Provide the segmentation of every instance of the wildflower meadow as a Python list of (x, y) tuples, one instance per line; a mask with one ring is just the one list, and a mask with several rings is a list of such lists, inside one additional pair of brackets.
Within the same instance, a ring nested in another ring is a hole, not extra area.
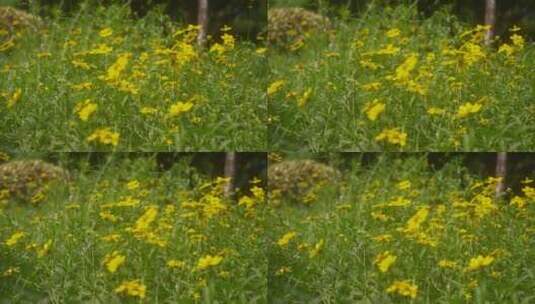
[[(277, 43), (269, 49), (270, 83), (268, 87), (270, 147), (275, 151), (305, 150), (322, 152), (331, 151), (529, 151), (535, 148), (535, 137), (531, 136), (535, 130), (535, 72), (535, 47), (524, 38), (522, 27), (512, 26), (504, 37), (497, 37), (487, 46), (483, 40), (489, 26), (464, 24), (446, 10), (436, 10), (429, 18), (420, 14), (415, 4), (394, 6), (371, 6), (356, 18), (347, 15), (331, 18), (330, 22), (301, 12), (300, 17), (315, 26), (315, 30), (302, 33), (276, 32), (278, 36), (300, 37)], [(277, 23), (284, 23), (286, 15), (278, 10), (270, 25), (278, 32)], [(274, 18), (280, 15), (282, 20)]]
[(326, 304), (465, 304), (535, 304), (535, 153), (535, 0), (226, 0), (144, 0), (126, 1), (4, 0), (0, 2), (0, 304), (31, 303)]
[(161, 11), (154, 9), (142, 18), (134, 17), (128, 5), (95, 6), (82, 1), (79, 10), (71, 15), (61, 15), (43, 18), (38, 28), (0, 29), (0, 141), (5, 149), (21, 151), (190, 151), (261, 150), (265, 148), (267, 140), (265, 89), (267, 85), (267, 64), (264, 56), (265, 48), (237, 38), (230, 27), (223, 26), (203, 50), (196, 43), (198, 26), (181, 24), (173, 21)]
[[(114, 154), (106, 156), (101, 166), (95, 167), (83, 159), (77, 163), (67, 156), (59, 155), (60, 164), (70, 168), (68, 183), (64, 180), (45, 184), (33, 194), (26, 190), (47, 172), (41, 172), (22, 186), (25, 191), (13, 192), (6, 181), (6, 172), (2, 170), (0, 188), (0, 303), (9, 303), (266, 303), (266, 270), (262, 222), (265, 199), (260, 177), (254, 179), (233, 198), (224, 197), (222, 189), (228, 180), (221, 178), (208, 179), (183, 163), (178, 163), (168, 171), (162, 172), (155, 170), (154, 158), (148, 157), (132, 157)], [(11, 176), (21, 176), (22, 172), (10, 172)], [(28, 158), (19, 154), (14, 160)]]
[[(485, 178), (472, 174), (458, 161), (451, 161), (440, 168), (429, 166), (424, 155), (396, 155), (391, 153), (378, 156), (376, 161), (365, 164), (356, 155), (339, 182), (317, 189), (310, 187), (311, 191), (298, 200), (270, 200), (269, 218), (266, 233), (269, 237), (268, 259), (269, 263), (268, 288), (270, 303), (532, 303), (535, 299), (535, 246), (535, 184), (532, 174), (523, 178), (519, 192), (508, 191), (506, 196), (495, 199), (496, 177)], [(298, 185), (307, 185), (303, 179)]]

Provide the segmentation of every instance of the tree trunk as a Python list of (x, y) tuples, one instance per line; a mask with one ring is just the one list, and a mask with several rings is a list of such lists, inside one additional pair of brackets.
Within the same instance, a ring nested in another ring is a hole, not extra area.
[(486, 32), (485, 39), (485, 43), (486, 45), (490, 45), (494, 37), (496, 20), (496, 0), (486, 0), (485, 15), (485, 25), (490, 26), (490, 29)]
[(197, 38), (197, 44), (201, 47), (205, 46), (207, 32), (208, 22), (208, 0), (198, 0), (198, 14), (197, 23), (199, 27)]
[(224, 172), (225, 178), (229, 178), (229, 181), (225, 187), (224, 191), (224, 195), (227, 197), (231, 196), (234, 189), (234, 182), (236, 171), (236, 152), (227, 152), (225, 155), (225, 161)]
[(499, 152), (501, 153), (497, 153), (496, 170), (496, 174), (495, 174), (497, 178), (500, 178), (496, 185), (496, 191), (495, 195), (497, 199), (498, 198), (501, 197), (504, 193), (505, 187), (505, 183), (507, 168), (507, 153), (505, 152)]

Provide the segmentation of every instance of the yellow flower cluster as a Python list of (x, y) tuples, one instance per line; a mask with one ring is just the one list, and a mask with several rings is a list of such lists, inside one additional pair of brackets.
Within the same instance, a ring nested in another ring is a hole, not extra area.
[(290, 231), (282, 236), (277, 242), (277, 244), (281, 247), (286, 247), (292, 239), (296, 237), (297, 233), (294, 231)]
[(396, 256), (390, 253), (390, 251), (386, 251), (376, 256), (374, 263), (375, 263), (380, 271), (384, 273), (388, 271), (390, 267), (394, 264), (397, 258)]
[(118, 251), (114, 251), (110, 254), (106, 255), (102, 263), (110, 273), (115, 273), (119, 267), (123, 264), (124, 264), (126, 258), (123, 254), (122, 256)]
[(197, 269), (199, 270), (203, 270), (219, 265), (223, 259), (223, 257), (218, 255), (214, 256), (210, 255), (206, 255), (206, 256), (200, 258), (197, 264)]
[(366, 104), (363, 110), (363, 111), (367, 116), (369, 120), (373, 121), (377, 120), (378, 116), (385, 110), (385, 104), (381, 102), (377, 99), (375, 99), (370, 103)]
[(26, 236), (26, 233), (22, 231), (18, 231), (14, 233), (4, 242), (6, 246), (11, 247), (15, 246), (18, 242), (21, 239)]
[(183, 113), (187, 112), (191, 110), (193, 106), (193, 103), (189, 102), (184, 102), (186, 103), (180, 102), (178, 102), (170, 106), (168, 113), (169, 117), (174, 117), (178, 116), (182, 113)]
[(89, 117), (98, 109), (98, 105), (95, 103), (91, 102), (91, 100), (87, 99), (85, 101), (78, 103), (75, 109), (75, 111), (78, 115), (81, 121), (88, 121)]
[(141, 298), (139, 299), (144, 299), (146, 296), (146, 286), (139, 281), (141, 280), (133, 280), (131, 281), (123, 281), (115, 290), (116, 293)]
[(390, 129), (386, 129), (384, 130), (378, 135), (375, 138), (376, 141), (386, 141), (390, 143), (396, 145), (400, 145), (398, 146), (403, 147), (406, 145), (407, 135), (406, 133), (402, 132), (397, 128), (392, 128)]
[(113, 146), (117, 146), (119, 142), (119, 137), (120, 137), (119, 133), (111, 131), (111, 129), (109, 128), (103, 128), (95, 130), (88, 138), (87, 136), (87, 141), (90, 142), (96, 141), (101, 143), (104, 144), (108, 144)]
[(387, 293), (396, 293), (403, 296), (412, 298), (413, 299), (417, 297), (418, 292), (418, 288), (419, 287), (407, 280), (402, 280), (404, 281), (395, 281), (391, 286), (386, 289)]
[(494, 257), (490, 256), (486, 256), (478, 255), (477, 257), (473, 258), (471, 258), (468, 265), (466, 269), (466, 271), (475, 271), (480, 269), (489, 265), (494, 261)]

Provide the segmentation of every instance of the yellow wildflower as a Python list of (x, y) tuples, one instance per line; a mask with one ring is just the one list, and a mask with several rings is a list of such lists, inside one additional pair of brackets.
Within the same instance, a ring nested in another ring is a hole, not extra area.
[(85, 70), (89, 70), (92, 66), (82, 60), (75, 60), (77, 59), (71, 61), (71, 62), (75, 67), (80, 68)]
[(235, 43), (235, 38), (230, 34), (226, 33), (221, 36), (221, 37), (223, 41), (223, 45), (225, 46), (227, 50), (231, 50), (234, 49)]
[(444, 259), (442, 260), (440, 260), (438, 264), (440, 268), (456, 268), (457, 266), (457, 262)]
[(429, 209), (428, 207), (424, 207), (419, 210), (407, 221), (406, 226), (403, 230), (404, 233), (411, 234), (416, 233), (419, 229), (421, 225), (426, 219), (429, 213)]
[(244, 196), (240, 198), (238, 204), (240, 206), (245, 205), (246, 210), (247, 209), (250, 209), (254, 207), (256, 203), (254, 199), (248, 196)]
[(48, 240), (47, 242), (43, 244), (40, 248), (37, 248), (37, 256), (40, 258), (48, 254), (49, 251), (52, 244), (52, 240)]
[(302, 107), (306, 104), (310, 97), (312, 92), (312, 91), (311, 87), (304, 92), (302, 96), (298, 97), (297, 101), (297, 105), (300, 107)]
[(174, 104), (169, 108), (168, 114), (170, 117), (174, 117), (191, 110), (193, 106), (193, 103), (189, 102), (184, 102), (186, 103), (180, 102), (178, 102)]
[(312, 249), (310, 249), (309, 254), (309, 258), (313, 258), (317, 256), (320, 253), (324, 246), (325, 242), (322, 238), (320, 241), (316, 243)]
[(399, 190), (406, 190), (411, 188), (411, 182), (409, 180), (405, 180), (400, 182), (396, 185)]
[(144, 232), (148, 230), (151, 223), (155, 220), (158, 213), (158, 207), (156, 206), (149, 206), (144, 213), (136, 222), (133, 228), (134, 233), (139, 233)]
[(493, 199), (487, 196), (480, 194), (478, 194), (474, 199), (475, 204), (474, 207), (474, 212), (477, 217), (482, 218), (490, 214), (498, 209), (498, 207), (493, 203)]
[(127, 189), (130, 190), (134, 190), (138, 188), (139, 188), (140, 184), (139, 181), (135, 180), (134, 180), (127, 182)]
[(480, 111), (482, 107), (482, 104), (480, 103), (473, 103), (473, 104), (468, 102), (463, 105), (460, 106), (458, 111), (457, 116), (459, 118), (464, 118), (470, 115), (471, 114), (476, 113)]
[(130, 93), (133, 95), (135, 95), (139, 94), (139, 90), (137, 86), (133, 83), (126, 80), (118, 80), (118, 81), (114, 83), (115, 87), (120, 91)]
[(133, 280), (131, 281), (123, 281), (121, 285), (116, 288), (115, 291), (116, 293), (120, 294), (122, 293), (131, 296), (138, 297), (143, 300), (146, 296), (146, 286), (143, 284), (138, 280)]
[(377, 64), (368, 59), (362, 59), (364, 60), (360, 60), (359, 63), (363, 68), (367, 68), (372, 70), (376, 70), (380, 68), (383, 68), (383, 66), (379, 64)]
[(20, 268), (18, 267), (9, 267), (0, 275), (3, 277), (7, 277), (11, 276), (16, 273), (20, 272)]
[(109, 28), (105, 28), (100, 31), (99, 34), (100, 37), (105, 38), (111, 36), (113, 34), (113, 30), (112, 29), (108, 27)]
[(401, 32), (399, 29), (395, 28), (393, 28), (386, 32), (386, 36), (389, 38), (394, 38), (400, 36)]
[(7, 104), (7, 108), (10, 108), (14, 106), (20, 99), (22, 94), (22, 90), (19, 88), (15, 90), (15, 91), (10, 98), (8, 98)]
[(228, 209), (226, 205), (222, 203), (222, 202), (221, 198), (210, 194), (206, 194), (203, 199), (205, 203), (202, 210), (205, 215), (209, 218), (211, 218), (224, 212)]
[(119, 234), (108, 234), (110, 235), (102, 236), (100, 239), (107, 242), (116, 242), (120, 240), (121, 239), (121, 235)]
[(280, 90), (284, 85), (286, 82), (283, 80), (277, 80), (270, 84), (267, 91), (267, 95), (270, 96), (274, 94)]
[(528, 186), (524, 186), (522, 189), (522, 191), (526, 197), (532, 200), (535, 200), (535, 188)]
[(200, 258), (197, 264), (197, 269), (200, 270), (204, 270), (211, 267), (219, 265), (223, 259), (223, 257), (218, 255), (214, 256), (210, 255), (206, 255), (206, 256)]
[(186, 264), (185, 262), (174, 259), (172, 259), (167, 262), (167, 266), (170, 268), (175, 268), (179, 269), (184, 268)]
[(366, 114), (369, 120), (374, 121), (375, 121), (382, 112), (384, 112), (385, 108), (385, 104), (381, 102), (377, 99), (376, 99), (371, 102), (372, 103), (367, 103), (363, 109), (363, 113), (367, 113)]
[(290, 267), (286, 266), (282, 266), (284, 267), (279, 268), (275, 273), (276, 276), (280, 276), (286, 274), (284, 273), (288, 273), (292, 271)]
[(405, 198), (402, 196), (398, 196), (387, 204), (387, 206), (392, 207), (403, 207), (407, 206), (411, 204), (411, 202), (410, 200)]
[(14, 233), (3, 243), (9, 247), (11, 247), (17, 244), (20, 239), (26, 236), (26, 233), (21, 231), (19, 231)]
[(379, 220), (384, 222), (390, 219), (391, 218), (387, 215), (381, 212), (371, 212), (371, 215), (373, 219)]
[(99, 213), (100, 218), (104, 219), (102, 220), (107, 220), (111, 222), (116, 222), (118, 219), (119, 218), (111, 213), (112, 212), (107, 211), (103, 211)]
[(370, 83), (361, 85), (362, 90), (367, 91), (376, 91), (380, 89), (381, 87), (381, 83), (379, 82), (372, 82)]
[(120, 254), (118, 251), (114, 251), (110, 254), (107, 254), (102, 262), (103, 265), (105, 265), (107, 270), (111, 273), (115, 273), (120, 266), (125, 263), (125, 256)]
[(527, 178), (523, 178), (525, 179), (521, 181), (521, 184), (529, 184), (533, 182), (535, 180), (533, 180), (528, 177), (525, 177)]
[(404, 281), (395, 281), (391, 286), (387, 288), (386, 292), (388, 293), (392, 293), (396, 292), (400, 295), (412, 298), (412, 299), (416, 298), (418, 290), (418, 287), (414, 284), (407, 280), (402, 280)]
[(390, 251), (386, 251), (377, 255), (374, 261), (374, 263), (379, 269), (382, 273), (383, 273), (387, 272), (393, 263), (397, 260), (396, 256), (390, 253)]
[(419, 94), (423, 96), (426, 96), (428, 91), (428, 89), (424, 86), (418, 83), (413, 80), (408, 80), (405, 85), (406, 85), (406, 87), (407, 91)]
[(121, 74), (125, 69), (132, 55), (131, 53), (124, 53), (120, 55), (119, 56), (115, 62), (107, 69), (107, 73), (105, 77), (101, 79), (103, 79), (109, 82), (116, 82), (119, 78)]
[[(264, 189), (257, 186), (253, 186), (250, 190), (252, 193), (254, 198), (258, 200), (259, 201), (263, 201), (265, 198), (265, 194)], [(256, 182), (254, 179), (251, 183), (258, 183), (261, 181), (257, 179), (256, 178)]]
[(396, 47), (392, 44), (388, 44), (383, 48), (377, 51), (376, 53), (382, 55), (394, 55), (398, 53), (399, 53), (400, 49), (399, 47)]
[(379, 242), (390, 242), (392, 239), (393, 238), (391, 234), (381, 234), (383, 235), (378, 235), (374, 237), (372, 237), (373, 240)]
[(514, 43), (512, 44), (518, 48), (516, 49), (523, 49), (524, 45), (525, 45), (525, 41), (523, 37), (517, 34), (513, 34), (511, 37), (511, 41)]
[(445, 114), (446, 111), (443, 109), (435, 107), (431, 107), (427, 109), (427, 113), (431, 115), (441, 115)]
[(399, 129), (397, 128), (393, 128), (389, 129), (385, 129), (378, 135), (375, 138), (376, 141), (381, 141), (385, 140), (390, 143), (399, 145), (402, 147), (406, 145), (407, 134), (403, 132), (399, 131)]
[(88, 54), (96, 55), (100, 55), (110, 53), (113, 49), (113, 48), (108, 46), (105, 44), (100, 44), (94, 49), (89, 51)]
[(480, 45), (470, 42), (468, 42), (463, 45), (461, 49), (462, 49), (461, 53), (463, 56), (464, 60), (468, 66), (469, 66), (485, 58), (487, 56), (486, 55), (483, 49)]
[(277, 244), (281, 247), (287, 246), (290, 241), (291, 240), (298, 234), (294, 231), (290, 231), (282, 236), (277, 242)]
[(142, 108), (141, 108), (140, 112), (141, 114), (150, 115), (157, 113), (159, 111), (156, 108), (152, 107), (144, 107)]
[(74, 90), (78, 91), (86, 89), (91, 89), (93, 86), (94, 85), (90, 82), (82, 82), (84, 83), (76, 84), (72, 84), (71, 87)]
[(418, 61), (418, 57), (417, 55), (413, 53), (414, 54), (410, 54), (402, 64), (396, 68), (395, 75), (393, 79), (400, 82), (405, 82), (409, 79), (410, 73), (415, 67)]
[(510, 45), (506, 43), (504, 43), (499, 47), (498, 51), (499, 55), (500, 53), (504, 53), (507, 55), (505, 56), (510, 56), (515, 52), (515, 48)]
[(91, 100), (87, 99), (85, 101), (81, 102), (76, 105), (75, 110), (82, 121), (87, 121), (92, 114), (97, 110), (98, 106), (96, 103), (91, 102)]
[(33, 195), (30, 200), (30, 202), (36, 204), (43, 201), (46, 198), (45, 193), (44, 191), (39, 191)]
[(101, 128), (96, 130), (87, 138), (87, 142), (98, 141), (103, 144), (110, 144), (114, 146), (117, 146), (119, 141), (119, 133), (110, 131), (110, 128)]
[(6, 51), (15, 46), (14, 39), (11, 38), (5, 42), (0, 44), (0, 52)]
[(116, 204), (116, 206), (121, 207), (132, 207), (136, 206), (140, 204), (140, 200), (132, 197), (133, 196), (127, 196), (123, 198)]
[(480, 269), (491, 264), (494, 260), (494, 257), (490, 256), (486, 256), (478, 255), (477, 257), (473, 258), (470, 259), (469, 264), (466, 269), (466, 271), (475, 271)]

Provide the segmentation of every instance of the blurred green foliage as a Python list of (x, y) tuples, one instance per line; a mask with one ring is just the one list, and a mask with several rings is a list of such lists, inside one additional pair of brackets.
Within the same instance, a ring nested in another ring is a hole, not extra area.
[[(213, 179), (224, 174), (225, 159), (226, 153), (222, 152), (133, 152), (119, 153), (97, 152), (28, 152), (22, 153), (0, 151), (9, 157), (6, 161), (0, 157), (0, 165), (11, 160), (32, 160), (39, 159), (54, 164), (58, 164), (70, 171), (98, 170), (107, 168), (110, 164), (118, 162), (136, 164), (140, 162), (152, 164), (151, 171), (162, 173), (170, 171), (189, 178), (190, 186), (194, 187), (199, 178)], [(259, 179), (261, 186), (265, 187), (267, 182), (267, 154), (262, 152), (239, 152), (236, 156), (235, 163), (236, 167), (235, 186), (243, 190), (248, 189), (250, 180)]]
[[(462, 21), (474, 24), (482, 24), (484, 20), (485, 0), (270, 0), (270, 7), (281, 6), (298, 6), (313, 10), (319, 10), (326, 14), (333, 16), (343, 17), (355, 16), (363, 12), (370, 6), (388, 6), (406, 3), (416, 5), (423, 16), (430, 16), (438, 10), (445, 10), (452, 13)], [(497, 35), (503, 36), (507, 33), (507, 29), (515, 25), (520, 26), (531, 39), (535, 39), (535, 1), (531, 0), (497, 0)]]
[[(421, 13), (426, 16), (432, 15), (435, 11), (444, 9), (456, 15), (460, 20), (474, 24), (483, 23), (484, 13), (484, 0), (324, 0), (269, 0), (270, 7), (281, 6), (302, 7), (345, 18), (351, 16), (355, 16), (366, 10), (369, 5), (378, 6), (387, 6), (402, 3), (412, 3), (418, 6)], [(162, 0), (133, 0), (129, 1), (105, 0), (88, 0), (84, 1), (68, 0), (0, 0), (0, 5), (9, 5), (31, 10), (41, 15), (53, 14), (59, 12), (70, 13), (75, 12), (81, 3), (88, 2), (92, 5), (119, 3), (130, 5), (135, 15), (142, 16), (152, 9), (161, 9), (171, 16), (175, 20), (190, 23), (195, 23), (197, 12), (197, 0), (182, 1)], [(231, 25), (242, 38), (255, 40), (257, 36), (266, 26), (266, 12), (268, 4), (268, 0), (210, 0), (209, 4), (210, 14), (210, 32), (216, 32), (223, 25)], [(502, 0), (497, 2), (497, 31), (498, 35), (505, 33), (507, 29), (514, 25), (524, 28), (525, 32), (531, 39), (535, 39), (535, 0)]]
[[(69, 0), (0, 0), (0, 5), (6, 5), (15, 6), (22, 9), (29, 10), (34, 13), (42, 16), (62, 14), (70, 15), (76, 13), (81, 5), (87, 5), (92, 6), (117, 4), (130, 6), (135, 16), (142, 17), (152, 10), (161, 10), (168, 14), (173, 20), (186, 23), (196, 23), (197, 13), (197, 0), (180, 1), (166, 0), (133, 0), (129, 1), (107, 0), (87, 0), (83, 1)], [(256, 40), (258, 35), (265, 27), (267, 21), (266, 18), (267, 0), (209, 0), (209, 33), (216, 35), (221, 27), (227, 25), (233, 28), (235, 34), (245, 39), (252, 40)]]
[[(371, 169), (386, 158), (391, 160), (396, 159), (400, 161), (413, 158), (421, 158), (430, 170), (435, 171), (439, 171), (446, 167), (456, 168), (456, 173), (461, 180), (467, 171), (470, 175), (478, 176), (482, 178), (486, 178), (495, 175), (497, 153), (491, 152), (477, 152), (473, 153), (455, 152), (444, 153), (440, 152), (427, 153), (423, 152), (401, 153), (362, 152), (326, 153), (300, 152), (286, 152), (277, 154), (284, 160), (311, 159), (323, 163), (328, 164), (346, 174), (356, 166)], [(527, 152), (513, 152), (508, 154), (506, 183), (507, 187), (511, 189), (511, 193), (520, 195), (522, 193), (521, 189), (524, 185), (522, 182), (527, 178), (535, 179), (535, 153)]]

